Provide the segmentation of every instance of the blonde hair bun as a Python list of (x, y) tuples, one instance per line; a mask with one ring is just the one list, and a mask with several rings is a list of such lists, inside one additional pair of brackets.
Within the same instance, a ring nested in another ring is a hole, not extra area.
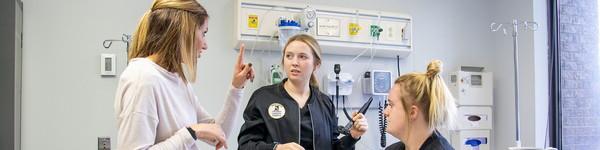
[(431, 78), (437, 76), (442, 70), (442, 61), (438, 60), (433, 60), (428, 64), (427, 69), (427, 76)]

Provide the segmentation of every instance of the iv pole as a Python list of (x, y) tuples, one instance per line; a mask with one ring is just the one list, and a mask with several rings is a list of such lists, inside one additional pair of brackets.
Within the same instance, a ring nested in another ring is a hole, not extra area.
[[(512, 147), (508, 149), (522, 149), (520, 131), (520, 127), (519, 94), (519, 79), (518, 75), (519, 71), (518, 66), (518, 34), (520, 24), (524, 27), (524, 30), (535, 31), (538, 27), (538, 23), (531, 21), (520, 21), (514, 18), (511, 24), (512, 26), (513, 47), (514, 79), (514, 93), (515, 91), (514, 97), (515, 103), (516, 135), (516, 142), (515, 140), (516, 147)], [(502, 29), (504, 35), (507, 35), (506, 28), (502, 27), (503, 23), (498, 23), (492, 22), (490, 25), (490, 31), (495, 32)]]

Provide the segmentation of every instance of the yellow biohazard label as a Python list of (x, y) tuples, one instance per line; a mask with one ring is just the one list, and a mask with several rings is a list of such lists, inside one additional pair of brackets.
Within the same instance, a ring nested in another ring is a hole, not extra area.
[(258, 28), (259, 20), (258, 16), (256, 15), (249, 15), (248, 18), (248, 28), (252, 29), (256, 29)]
[(358, 34), (361, 29), (362, 28), (358, 25), (360, 24), (354, 23), (349, 23), (348, 27), (349, 31), (349, 35), (354, 36)]

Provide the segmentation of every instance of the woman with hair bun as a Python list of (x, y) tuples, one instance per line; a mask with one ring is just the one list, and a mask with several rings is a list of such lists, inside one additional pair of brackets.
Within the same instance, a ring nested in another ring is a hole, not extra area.
[(448, 89), (440, 75), (442, 66), (442, 62), (438, 60), (433, 60), (427, 67), (427, 73), (410, 73), (400, 76), (395, 82), (389, 93), (388, 99), (389, 103), (384, 112), (388, 123), (387, 132), (397, 138), (401, 141), (386, 148), (386, 150), (454, 150), (446, 139), (439, 133), (437, 129), (443, 126), (452, 125), (453, 119), (456, 109), (454, 99)]

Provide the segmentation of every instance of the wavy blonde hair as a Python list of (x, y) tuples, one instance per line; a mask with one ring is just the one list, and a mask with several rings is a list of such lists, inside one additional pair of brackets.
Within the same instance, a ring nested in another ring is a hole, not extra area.
[(410, 73), (400, 76), (395, 82), (395, 84), (399, 85), (407, 94), (401, 96), (404, 110), (408, 115), (410, 106), (415, 105), (420, 108), (425, 115), (425, 119), (428, 124), (428, 127), (433, 128), (437, 128), (443, 126), (448, 126), (453, 129), (456, 110), (455, 100), (448, 89), (442, 78), (439, 74), (442, 69), (442, 62), (439, 60), (433, 60), (428, 64), (426, 73)]
[[(155, 60), (157, 64), (164, 68), (170, 72), (178, 73), (184, 81), (193, 82), (196, 80), (197, 58), (197, 49), (194, 44), (196, 31), (200, 26), (204, 24), (208, 17), (207, 11), (195, 0), (155, 0), (152, 5), (151, 9), (145, 13), (139, 22), (138, 27), (133, 36), (132, 44), (129, 50), (129, 54), (128, 59), (157, 55), (159, 59)], [(184, 63), (190, 73), (189, 77), (185, 77), (183, 65)]]
[[(311, 48), (313, 56), (314, 56), (314, 65), (317, 66), (321, 64), (322, 63), (321, 58), (321, 48), (316, 39), (309, 35), (305, 34), (298, 34), (289, 38), (283, 50), (283, 56), (281, 61), (282, 65), (285, 57), (285, 51), (289, 45), (291, 43), (294, 41), (298, 41), (306, 44)], [(312, 73), (310, 78), (310, 82), (309, 84), (314, 87), (319, 88), (319, 83), (315, 74), (313, 73)]]

